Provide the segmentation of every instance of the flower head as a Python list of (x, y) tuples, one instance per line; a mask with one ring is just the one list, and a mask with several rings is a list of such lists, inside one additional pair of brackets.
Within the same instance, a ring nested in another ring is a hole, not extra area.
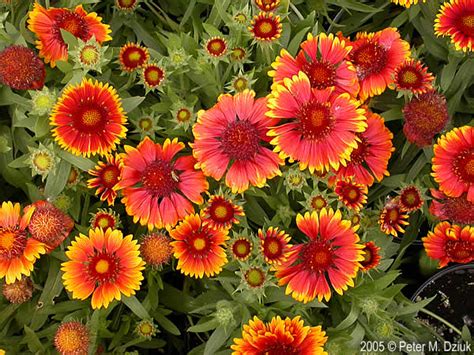
[(271, 12), (260, 12), (258, 15), (254, 16), (248, 29), (256, 41), (266, 43), (270, 43), (280, 38), (282, 30), (282, 26), (280, 16), (276, 15), (276, 16)]
[(11, 284), (17, 280), (21, 280), (22, 275), (29, 276), (37, 259), (46, 252), (48, 246), (34, 238), (28, 238), (27, 233), (27, 227), (30, 221), (34, 209), (25, 210), (23, 215), (20, 215), (20, 204), (9, 202), (3, 202), (0, 208), (0, 278), (5, 278), (7, 284)]
[(407, 8), (410, 8), (411, 5), (415, 5), (418, 4), (419, 1), (423, 3), (427, 0), (391, 0), (392, 3), (398, 4)]
[(384, 124), (383, 118), (379, 115), (366, 110), (367, 124), (367, 128), (364, 132), (356, 134), (358, 138), (357, 147), (351, 153), (348, 162), (346, 166), (342, 166), (335, 172), (338, 179), (353, 177), (355, 182), (366, 185), (371, 186), (375, 180), (380, 181), (389, 174), (387, 169), (388, 163), (394, 149), (392, 142), (393, 135)]
[(421, 94), (433, 89), (432, 83), (434, 80), (434, 76), (430, 73), (428, 73), (427, 69), (422, 62), (412, 59), (408, 59), (396, 68), (394, 74), (394, 85), (396, 90), (400, 91), (404, 90), (412, 92), (414, 94)]
[(193, 108), (185, 103), (181, 102), (177, 102), (173, 107), (172, 114), (177, 127), (183, 127), (185, 131), (192, 125), (195, 120), (195, 113), (193, 112)]
[(317, 297), (320, 302), (323, 298), (329, 300), (331, 296), (331, 286), (339, 295), (350, 286), (354, 286), (354, 279), (360, 266), (359, 261), (363, 261), (362, 245), (358, 244), (359, 239), (350, 221), (343, 220), (340, 210), (335, 212), (331, 209), (323, 208), (319, 213), (315, 212), (297, 216), (296, 220), (297, 228), (309, 238), (306, 242), (292, 246), (286, 261), (277, 267), (276, 276), (279, 280), (279, 286), (287, 285), (286, 292), (298, 301), (306, 303), (312, 301)]
[(54, 345), (57, 351), (62, 355), (79, 355), (87, 354), (90, 342), (90, 335), (88, 327), (80, 322), (76, 321), (70, 321), (66, 322), (63, 322), (58, 328), (54, 337)]
[(270, 323), (263, 323), (256, 315), (249, 323), (243, 326), (242, 338), (234, 338), (234, 344), (230, 347), (233, 351), (232, 355), (269, 354), (291, 354), (308, 355), (312, 354), (327, 355), (323, 347), (327, 340), (326, 333), (322, 330), (321, 326), (314, 327), (308, 326), (304, 326), (304, 321), (298, 316), (292, 319), (288, 318), (282, 319), (279, 316), (273, 317)]
[(367, 201), (367, 197), (368, 189), (366, 185), (361, 184), (354, 182), (350, 179), (346, 180), (338, 180), (335, 185), (334, 191), (338, 196), (339, 200), (347, 207), (356, 211), (359, 211)]
[(109, 60), (105, 58), (105, 52), (108, 47), (102, 47), (93, 37), (86, 41), (78, 40), (78, 45), (74, 50), (70, 52), (72, 58), (75, 63), (75, 68), (82, 68), (87, 71), (91, 70), (96, 71), (100, 73), (101, 69), (104, 64), (108, 63)]
[(470, 126), (464, 126), (459, 128), (455, 128), (439, 138), (434, 147), (434, 156), (432, 160), (433, 177), (439, 185), (439, 189), (448, 196), (453, 197), (458, 197), (467, 192), (467, 200), (474, 203), (474, 127)]
[(226, 94), (220, 96), (216, 105), (207, 111), (199, 111), (198, 120), (193, 129), (195, 140), (192, 144), (193, 154), (204, 174), (219, 180), (225, 175), (225, 183), (235, 193), (243, 192), (251, 186), (263, 187), (267, 180), (281, 174), (279, 166), (282, 162), (275, 153), (262, 145), (268, 140), (267, 134), (269, 127), (273, 125), (274, 121), (266, 116), (266, 98), (254, 99), (255, 93), (247, 90), (234, 96)]
[(162, 145), (154, 142), (146, 136), (136, 148), (129, 146), (125, 146), (126, 152), (123, 156), (123, 167), (121, 179), (116, 188), (122, 190), (122, 201), (125, 205), (127, 213), (133, 217), (134, 223), (140, 221), (140, 225), (147, 225), (150, 230), (154, 228), (171, 228), (181, 219), (194, 211), (191, 201), (200, 205), (203, 201), (201, 194), (209, 188), (205, 177), (201, 171), (195, 169), (196, 162), (193, 157), (186, 155), (176, 158), (176, 154), (184, 148), (184, 144), (175, 139), (167, 139)]
[(431, 189), (431, 194), (433, 198), (430, 208), (430, 212), (441, 220), (447, 220), (455, 223), (464, 224), (474, 224), (474, 201), (468, 201), (465, 193), (458, 197), (449, 197), (439, 190)]
[(88, 180), (88, 188), (96, 189), (95, 193), (96, 197), (100, 195), (100, 201), (107, 201), (109, 206), (114, 204), (117, 193), (115, 189), (120, 179), (123, 166), (121, 159), (119, 155), (108, 155), (105, 162), (100, 160), (94, 169), (89, 170), (90, 175), (94, 176), (94, 178)]
[(274, 85), (268, 104), (269, 109), (268, 116), (283, 121), (281, 125), (275, 126), (268, 132), (269, 136), (274, 137), (271, 142), (275, 147), (281, 158), (289, 157), (290, 161), (297, 160), (302, 170), (308, 167), (311, 173), (315, 170), (326, 171), (331, 167), (337, 169), (348, 161), (352, 150), (357, 147), (357, 133), (365, 130), (367, 126), (364, 110), (359, 109), (359, 103), (348, 94), (334, 94), (332, 89), (318, 90), (312, 88), (308, 77), (303, 71), (291, 79), (285, 78), (283, 84)]
[(11, 303), (16, 304), (21, 304), (26, 302), (30, 300), (33, 294), (34, 289), (32, 281), (29, 277), (22, 277), (22, 278), (12, 283), (8, 284), (4, 284), (2, 287), (2, 293), (5, 298)]
[(126, 117), (123, 111), (120, 99), (115, 89), (109, 85), (88, 79), (84, 79), (81, 83), (68, 86), (64, 91), (56, 104), (50, 117), (53, 136), (60, 146), (76, 155), (88, 156), (98, 154), (105, 155), (114, 150), (116, 145), (126, 134)]
[(231, 60), (234, 62), (240, 63), (244, 62), (247, 57), (247, 51), (245, 48), (241, 47), (233, 47), (230, 51), (229, 55)]
[(403, 131), (408, 141), (422, 147), (431, 145), (435, 135), (441, 132), (449, 121), (448, 108), (446, 99), (444, 95), (437, 92), (432, 90), (413, 98), (403, 107), (404, 122)]
[(232, 242), (230, 244), (229, 251), (230, 249), (232, 255), (234, 259), (239, 259), (237, 260), (243, 261), (247, 260), (250, 256), (253, 248), (253, 244), (251, 240), (249, 238), (243, 237), (238, 237)]
[(121, 225), (119, 216), (116, 212), (111, 209), (107, 209), (99, 208), (96, 213), (93, 213), (90, 222), (90, 228), (93, 229), (100, 228), (105, 230), (109, 228), (114, 229), (118, 229)]
[(366, 242), (363, 249), (362, 250), (364, 253), (364, 260), (360, 261), (362, 271), (366, 272), (377, 267), (380, 263), (381, 257), (379, 253), (380, 249), (374, 242), (370, 241), (371, 242)]
[(268, 74), (273, 77), (274, 82), (281, 82), (286, 78), (291, 78), (296, 75), (301, 71), (305, 73), (309, 79), (312, 88), (320, 90), (330, 88), (334, 88), (336, 93), (342, 93), (346, 92), (355, 97), (359, 91), (359, 85), (356, 71), (353, 65), (346, 59), (352, 47), (346, 45), (345, 41), (339, 39), (332, 34), (327, 35), (322, 33), (315, 37), (309, 32), (307, 40), (301, 43), (301, 49), (295, 59), (287, 50), (282, 50), (280, 55), (271, 66), (275, 69)]
[(150, 320), (144, 319), (137, 323), (136, 327), (135, 328), (135, 333), (140, 337), (145, 339), (150, 340), (155, 336), (157, 332), (157, 328), (153, 321), (154, 320)]
[(258, 235), (260, 239), (260, 250), (263, 255), (266, 262), (272, 265), (278, 265), (285, 261), (286, 261), (291, 245), (289, 242), (291, 238), (285, 231), (278, 229), (280, 228), (269, 227), (266, 232), (259, 228)]
[(201, 215), (203, 223), (208, 224), (211, 228), (218, 229), (223, 229), (227, 230), (231, 228), (233, 224), (238, 224), (239, 222), (238, 217), (244, 215), (243, 208), (235, 203), (230, 199), (222, 195), (212, 195), (207, 203), (206, 207), (202, 210)]
[(147, 91), (152, 90), (159, 88), (162, 84), (165, 78), (166, 73), (163, 67), (157, 64), (153, 63), (149, 63), (143, 65), (141, 72), (141, 77), (144, 85)]
[(128, 297), (134, 294), (138, 290), (143, 279), (142, 271), (145, 264), (139, 255), (139, 247), (136, 240), (132, 240), (132, 235), (125, 236), (118, 230), (96, 228), (89, 230), (88, 236), (81, 234), (73, 241), (66, 251), (67, 261), (62, 263), (63, 281), (66, 290), (72, 293), (72, 298), (84, 300), (92, 295), (91, 305), (94, 310), (103, 307), (107, 308), (114, 299), (120, 300), (122, 294)]
[(135, 43), (129, 42), (120, 48), (119, 59), (121, 66), (121, 70), (128, 72), (132, 72), (137, 69), (142, 68), (148, 61), (150, 56), (147, 48)]
[(32, 170), (32, 175), (41, 175), (43, 182), (50, 173), (55, 171), (56, 166), (59, 162), (59, 159), (54, 152), (52, 145), (45, 146), (40, 143), (38, 148), (34, 148), (30, 147), (28, 148), (30, 152), (29, 156), (27, 161)]
[(157, 268), (169, 262), (173, 253), (173, 249), (170, 243), (173, 241), (165, 234), (159, 232), (155, 232), (145, 235), (140, 243), (140, 252), (146, 264), (152, 267)]
[(421, 192), (416, 185), (410, 185), (405, 187), (400, 191), (399, 198), (399, 203), (402, 209), (408, 212), (412, 212), (420, 209), (424, 202)]
[(137, 7), (140, 1), (141, 0), (115, 0), (115, 6), (121, 11), (129, 13), (133, 12)]
[(50, 113), (56, 102), (57, 96), (54, 90), (50, 91), (45, 85), (41, 90), (31, 91), (30, 90), (32, 109), (29, 114), (32, 114), (42, 116)]
[(466, 226), (462, 227), (455, 224), (452, 225), (448, 222), (440, 222), (435, 228), (433, 232), (430, 231), (426, 237), (422, 238), (423, 244), (427, 254), (430, 258), (439, 260), (439, 267), (441, 268), (445, 266), (450, 262), (461, 263), (467, 263), (474, 260), (474, 227), (470, 226)]
[(65, 8), (58, 8), (50, 7), (46, 9), (37, 2), (35, 2), (33, 10), (29, 12), (28, 27), (37, 37), (36, 46), (38, 49), (41, 57), (43, 57), (46, 63), (50, 63), (51, 67), (55, 67), (57, 61), (61, 60), (66, 61), (68, 57), (67, 45), (64, 41), (62, 35), (61, 30), (65, 30), (83, 41), (87, 41), (93, 37), (100, 43), (111, 40), (110, 34), (111, 32), (109, 25), (102, 24), (101, 19), (95, 12), (87, 13), (80, 4), (73, 10)]
[(207, 225), (202, 223), (201, 217), (197, 214), (191, 214), (186, 217), (177, 227), (170, 232), (171, 237), (175, 240), (171, 244), (174, 250), (174, 255), (178, 260), (177, 269), (186, 275), (197, 278), (202, 278), (205, 274), (208, 278), (222, 272), (222, 267), (227, 263), (227, 259), (225, 251), (223, 247), (228, 238), (227, 231), (211, 228)]
[(326, 194), (319, 191), (315, 191), (308, 196), (307, 195), (305, 206), (309, 211), (314, 211), (318, 212), (329, 205), (329, 199), (327, 195)]
[(258, 289), (263, 288), (268, 277), (267, 272), (260, 267), (256, 266), (254, 266), (242, 271), (243, 272), (243, 278), (247, 287), (251, 289)]
[(48, 201), (41, 200), (35, 202), (26, 209), (27, 213), (30, 213), (29, 209), (33, 209), (28, 226), (28, 230), (31, 235), (31, 237), (46, 244), (48, 251), (52, 251), (62, 243), (68, 236), (74, 226), (74, 222), (72, 218), (63, 212)]
[(307, 180), (308, 176), (306, 172), (301, 170), (297, 168), (291, 168), (283, 174), (285, 178), (284, 183), (287, 189), (287, 191), (289, 190), (293, 191), (294, 190), (298, 191), (302, 189), (307, 183)]
[(356, 69), (360, 85), (360, 96), (363, 101), (370, 97), (381, 94), (385, 90), (387, 86), (393, 83), (393, 74), (396, 68), (408, 58), (410, 46), (407, 42), (401, 39), (398, 31), (394, 28), (387, 28), (374, 33), (368, 33), (362, 32), (357, 34), (356, 40), (351, 43), (352, 48), (349, 57)]
[(37, 90), (43, 87), (46, 74), (43, 62), (41, 60), (34, 51), (26, 47), (17, 45), (12, 45), (0, 51), (0, 83), (8, 86), (14, 89), (21, 90)]
[(450, 0), (443, 3), (435, 21), (434, 29), (437, 36), (449, 36), (456, 49), (464, 51), (464, 52), (471, 51), (474, 45), (474, 0)]
[(380, 214), (378, 223), (379, 223), (381, 231), (388, 235), (398, 236), (398, 233), (405, 233), (404, 227), (410, 223), (407, 221), (408, 217), (405, 210), (403, 210), (398, 200), (399, 199), (392, 199), (385, 205)]
[(216, 58), (220, 58), (224, 56), (227, 52), (228, 47), (227, 42), (223, 37), (216, 36), (207, 40), (204, 46), (205, 49), (207, 54), (212, 57)]

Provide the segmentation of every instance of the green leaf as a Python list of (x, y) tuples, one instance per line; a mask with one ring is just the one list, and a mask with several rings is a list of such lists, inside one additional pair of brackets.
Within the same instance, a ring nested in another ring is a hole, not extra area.
[(69, 46), (69, 50), (73, 49), (74, 48), (78, 45), (78, 39), (71, 33), (66, 30), (61, 28), (60, 31), (61, 31), (61, 35), (65, 43)]
[(300, 44), (306, 35), (310, 28), (311, 27), (305, 27), (296, 34), (294, 35), (292, 40), (290, 42), (287, 49), (290, 54), (295, 55), (296, 55), (297, 52), (300, 45)]
[(364, 4), (359, 1), (353, 0), (337, 0), (332, 2), (341, 7), (352, 10), (365, 13), (375, 13), (381, 11), (382, 9), (377, 8), (369, 6)]
[(204, 355), (212, 355), (222, 346), (223, 346), (227, 339), (229, 338), (230, 334), (227, 334), (224, 327), (218, 327), (220, 328), (216, 328), (214, 332), (212, 333), (207, 342), (204, 351)]
[(358, 307), (353, 303), (351, 307), (351, 310), (345, 319), (339, 323), (339, 324), (335, 329), (339, 331), (347, 328), (353, 324), (357, 319), (359, 315), (360, 311)]
[(412, 303), (407, 306), (408, 307), (399, 308), (396, 313), (399, 316), (408, 314), (417, 313), (423, 308), (427, 305), (435, 298), (436, 298), (436, 295), (432, 297), (421, 301), (416, 303)]
[(46, 350), (45, 349), (41, 342), (33, 330), (26, 325), (24, 325), (25, 336), (22, 340), (28, 345), (28, 349), (33, 353), (42, 353)]
[(179, 330), (173, 322), (172, 322), (162, 314), (159, 312), (154, 312), (154, 317), (158, 324), (165, 330), (174, 335), (178, 336), (181, 334)]
[(50, 197), (55, 197), (59, 195), (63, 190), (66, 185), (69, 175), (71, 167), (70, 163), (64, 160), (61, 160), (58, 167), (56, 170), (55, 174), (49, 174), (47, 178), (44, 192), (45, 196)]
[(122, 106), (125, 112), (129, 113), (139, 106), (143, 101), (144, 101), (145, 97), (137, 96), (133, 97), (131, 97), (123, 99), (122, 100)]
[(130, 296), (132, 297), (124, 297), (122, 298), (122, 302), (136, 315), (141, 319), (150, 319), (151, 317), (148, 312), (143, 306), (140, 302), (135, 296)]
[(74, 155), (68, 152), (61, 149), (61, 150), (58, 151), (58, 155), (63, 159), (67, 161), (71, 164), (84, 171), (87, 171), (94, 168), (95, 167), (95, 163), (89, 159), (79, 156)]
[(202, 332), (206, 332), (217, 328), (219, 325), (218, 321), (214, 318), (207, 321), (200, 323), (197, 324), (188, 328), (187, 331), (190, 332), (198, 332), (196, 333)]

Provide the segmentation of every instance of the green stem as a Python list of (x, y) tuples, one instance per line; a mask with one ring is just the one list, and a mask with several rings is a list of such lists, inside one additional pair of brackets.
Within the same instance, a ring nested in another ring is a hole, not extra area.
[(421, 308), (420, 311), (424, 313), (441, 322), (450, 328), (455, 332), (461, 336), (462, 336), (462, 332), (456, 327), (443, 318), (432, 312), (424, 308)]
[(289, 4), (292, 10), (297, 16), (300, 19), (298, 20), (303, 20), (305, 19), (294, 4), (290, 1)]

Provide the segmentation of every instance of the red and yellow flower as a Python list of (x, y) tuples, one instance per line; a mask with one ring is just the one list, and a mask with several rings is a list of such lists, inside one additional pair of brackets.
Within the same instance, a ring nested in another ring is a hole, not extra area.
[(421, 61), (417, 61), (413, 59), (408, 59), (396, 68), (394, 74), (394, 86), (396, 90), (400, 91), (404, 90), (412, 92), (414, 94), (421, 94), (433, 89), (432, 83), (434, 80), (434, 76), (428, 72), (426, 68)]
[(46, 252), (47, 246), (43, 243), (33, 238), (28, 238), (26, 230), (30, 221), (34, 209), (27, 209), (22, 216), (20, 213), (20, 204), (9, 202), (3, 202), (0, 208), (0, 278), (5, 278), (7, 284), (10, 284), (22, 278), (22, 275), (29, 276), (37, 259)]
[(44, 64), (34, 51), (24, 46), (12, 45), (0, 51), (0, 83), (17, 90), (37, 90), (43, 87), (46, 75)]
[(412, 5), (415, 5), (419, 3), (417, 2), (423, 3), (427, 0), (391, 0), (392, 3), (398, 4), (407, 8), (408, 8)]
[(58, 247), (68, 236), (74, 227), (74, 223), (73, 219), (48, 201), (41, 200), (35, 202), (31, 205), (25, 208), (25, 213), (29, 214), (31, 208), (33, 211), (28, 226), (28, 230), (31, 235), (31, 237), (45, 244), (47, 248), (47, 253)]
[(319, 90), (311, 88), (310, 80), (306, 74), (301, 72), (291, 79), (284, 79), (284, 84), (278, 84), (273, 87), (272, 93), (268, 101), (269, 110), (267, 116), (283, 121), (283, 124), (274, 127), (268, 132), (269, 136), (274, 137), (271, 142), (282, 159), (289, 157), (291, 162), (297, 160), (302, 170), (309, 168), (311, 173), (315, 170), (326, 171), (331, 168), (338, 169), (340, 165), (346, 165), (353, 149), (357, 148), (357, 133), (365, 130), (367, 126), (364, 110), (359, 108), (359, 103), (348, 94), (334, 94), (332, 89)]
[(169, 262), (173, 253), (173, 249), (171, 245), (172, 240), (166, 234), (158, 232), (154, 232), (145, 236), (140, 243), (140, 252), (146, 264), (152, 267), (157, 268)]
[(90, 222), (90, 226), (92, 229), (101, 228), (105, 230), (109, 228), (114, 229), (118, 229), (121, 225), (119, 216), (116, 212), (111, 209), (105, 209), (99, 208), (96, 213), (92, 214)]
[(216, 36), (211, 38), (207, 40), (204, 46), (206, 51), (208, 55), (215, 58), (219, 58), (225, 55), (227, 51), (227, 42), (224, 38)]
[(232, 200), (225, 197), (221, 195), (211, 195), (206, 207), (201, 211), (201, 216), (203, 223), (208, 224), (211, 228), (218, 229), (223, 229), (227, 230), (231, 228), (233, 224), (239, 224), (237, 217), (244, 215), (243, 208), (236, 204), (234, 204)]
[(265, 260), (268, 264), (275, 265), (279, 265), (283, 262), (286, 261), (291, 247), (292, 246), (289, 242), (291, 238), (286, 232), (278, 228), (270, 227), (265, 232), (261, 229), (258, 230), (258, 236), (260, 239), (260, 250), (263, 255)]
[(107, 201), (109, 206), (114, 204), (115, 199), (117, 195), (115, 188), (120, 180), (123, 167), (122, 161), (120, 155), (110, 155), (106, 156), (106, 162), (99, 161), (95, 168), (88, 171), (90, 175), (94, 176), (94, 178), (88, 180), (87, 184), (88, 188), (96, 189), (95, 193), (96, 197), (100, 195), (100, 201)]
[(414, 185), (410, 185), (403, 188), (400, 192), (398, 201), (402, 209), (408, 212), (412, 212), (417, 210), (421, 208), (424, 202), (420, 189)]
[(130, 42), (121, 47), (119, 55), (119, 59), (121, 66), (122, 70), (128, 72), (132, 72), (138, 69), (143, 67), (148, 61), (150, 56), (148, 48), (142, 46), (136, 43), (130, 43)]
[(371, 241), (364, 243), (364, 247), (362, 250), (364, 253), (364, 260), (360, 261), (362, 271), (366, 272), (377, 267), (380, 263), (381, 257), (379, 253), (380, 249), (380, 247), (376, 246), (376, 244)]
[(271, 11), (275, 9), (280, 4), (280, 0), (255, 0), (255, 6), (256, 4), (258, 8), (263, 11)]
[(216, 275), (222, 271), (222, 267), (227, 263), (227, 257), (224, 249), (225, 243), (228, 238), (227, 231), (211, 228), (207, 225), (202, 223), (201, 217), (197, 214), (191, 214), (186, 217), (177, 227), (170, 232), (171, 237), (175, 240), (171, 244), (174, 250), (174, 255), (178, 260), (177, 268), (185, 275), (197, 278), (201, 278), (205, 275), (209, 277)]
[(327, 35), (322, 33), (315, 37), (310, 32), (306, 41), (302, 42), (301, 49), (295, 59), (287, 50), (283, 49), (272, 65), (274, 70), (270, 71), (268, 75), (272, 76), (275, 83), (280, 83), (286, 78), (292, 78), (301, 71), (305, 73), (309, 79), (312, 88), (320, 90), (333, 87), (338, 94), (345, 92), (349, 93), (351, 96), (356, 97), (359, 91), (359, 85), (356, 71), (353, 65), (346, 58), (351, 50), (351, 47), (346, 45), (345, 41), (339, 39), (332, 34)]
[(385, 205), (380, 214), (378, 222), (381, 231), (388, 235), (398, 236), (398, 233), (404, 233), (405, 231), (403, 226), (410, 224), (407, 220), (408, 216), (399, 203), (398, 198), (391, 200)]
[(385, 90), (387, 86), (393, 83), (393, 75), (396, 68), (403, 63), (410, 53), (410, 47), (408, 43), (400, 38), (399, 32), (394, 28), (386, 28), (381, 31), (370, 33), (361, 32), (357, 34), (356, 40), (351, 43), (352, 49), (349, 58), (355, 67), (358, 75), (360, 86), (360, 90), (359, 94), (361, 99), (365, 100), (370, 97), (379, 95)]
[(68, 57), (68, 48), (62, 37), (61, 30), (65, 30), (85, 42), (94, 37), (97, 42), (102, 43), (112, 39), (110, 35), (111, 31), (109, 25), (101, 23), (101, 18), (95, 12), (87, 13), (80, 4), (73, 10), (65, 8), (57, 8), (51, 7), (46, 9), (37, 2), (35, 2), (33, 10), (29, 12), (28, 27), (37, 37), (36, 46), (38, 48), (40, 56), (43, 57), (46, 63), (50, 63), (51, 67), (55, 67), (57, 61), (66, 61)]
[(440, 222), (435, 228), (433, 232), (428, 232), (428, 235), (422, 239), (427, 254), (430, 258), (439, 260), (439, 267), (441, 268), (445, 266), (450, 262), (461, 263), (467, 263), (474, 260), (474, 227), (470, 226), (466, 226), (462, 227), (455, 224), (452, 225), (448, 222)]
[(413, 98), (403, 107), (404, 122), (403, 131), (408, 141), (415, 144), (420, 147), (431, 146), (434, 136), (443, 130), (449, 120), (448, 108), (446, 98), (444, 95), (434, 90), (432, 90)]
[(268, 43), (272, 42), (280, 38), (282, 30), (282, 26), (280, 16), (275, 15), (271, 12), (260, 12), (258, 15), (254, 16), (248, 29), (255, 40), (259, 42)]
[(453, 197), (458, 197), (467, 192), (467, 200), (474, 203), (474, 127), (470, 126), (464, 126), (459, 128), (455, 128), (439, 138), (434, 147), (434, 156), (432, 160), (433, 177), (439, 185), (439, 189), (448, 196)]
[(72, 293), (72, 298), (84, 300), (92, 295), (91, 306), (95, 309), (103, 307), (107, 308), (114, 299), (120, 300), (122, 294), (128, 297), (135, 294), (139, 289), (143, 277), (142, 272), (145, 264), (139, 255), (139, 246), (136, 240), (132, 240), (132, 235), (124, 236), (120, 230), (104, 229), (98, 228), (89, 230), (88, 236), (81, 234), (73, 241), (66, 251), (66, 255), (69, 260), (63, 263), (61, 269), (64, 273), (62, 278), (66, 290)]
[(220, 180), (225, 174), (225, 184), (231, 188), (233, 193), (240, 193), (248, 189), (250, 185), (259, 187), (263, 187), (267, 180), (281, 174), (279, 165), (283, 163), (277, 154), (262, 145), (268, 140), (267, 133), (276, 121), (266, 116), (266, 98), (254, 99), (255, 92), (246, 90), (233, 96), (227, 94), (220, 96), (216, 105), (208, 110), (199, 112), (197, 122), (193, 128), (195, 140), (191, 145), (193, 149), (193, 154), (198, 162), (197, 167), (201, 168), (205, 175)]
[(187, 155), (176, 158), (176, 154), (184, 148), (184, 144), (175, 139), (166, 139), (163, 145), (154, 142), (146, 136), (136, 148), (126, 145), (123, 157), (123, 167), (121, 179), (115, 188), (121, 189), (123, 197), (121, 201), (125, 205), (127, 213), (133, 217), (134, 223), (139, 221), (141, 225), (148, 225), (149, 229), (171, 228), (181, 219), (194, 211), (192, 203), (200, 204), (204, 201), (200, 194), (208, 190), (208, 184), (202, 172), (194, 168), (196, 162), (193, 157)]
[(63, 322), (58, 328), (55, 334), (54, 339), (54, 345), (59, 354), (64, 355), (80, 355), (87, 354), (90, 343), (90, 336), (89, 329), (85, 325), (80, 322), (76, 321), (69, 321), (67, 322)]
[(164, 68), (157, 64), (153, 63), (150, 63), (143, 65), (141, 74), (144, 86), (148, 90), (153, 90), (161, 86), (165, 78), (166, 74)]
[(335, 172), (338, 179), (353, 177), (354, 181), (358, 183), (370, 186), (374, 183), (375, 179), (380, 182), (386, 176), (390, 176), (387, 169), (389, 160), (394, 150), (392, 143), (393, 134), (388, 129), (385, 125), (383, 118), (379, 115), (366, 110), (365, 114), (367, 118), (367, 129), (363, 132), (357, 134), (358, 140), (356, 148), (351, 153), (346, 166), (342, 166)]
[(466, 224), (474, 224), (474, 201), (468, 201), (465, 193), (458, 197), (449, 197), (439, 190), (431, 189), (431, 194), (433, 198), (430, 208), (430, 213), (442, 220), (447, 220), (455, 223)]
[(247, 260), (250, 256), (253, 248), (253, 244), (251, 240), (245, 237), (239, 237), (232, 242), (229, 248), (233, 257), (234, 258), (243, 261)]
[(139, 0), (115, 0), (115, 6), (120, 10), (126, 12), (130, 12), (134, 11), (137, 7), (139, 2)]
[(325, 355), (329, 354), (323, 348), (327, 340), (326, 334), (320, 326), (313, 327), (309, 326), (304, 326), (304, 322), (298, 315), (292, 319), (288, 318), (282, 319), (279, 316), (273, 317), (270, 323), (263, 323), (256, 315), (249, 323), (243, 326), (242, 338), (234, 338), (234, 344), (230, 347), (233, 351), (232, 355), (288, 354), (311, 355)]
[(338, 180), (335, 184), (334, 191), (338, 196), (339, 200), (347, 207), (356, 211), (359, 211), (367, 201), (367, 196), (368, 190), (367, 185), (360, 184), (355, 182), (350, 179), (345, 180)]
[(291, 247), (286, 261), (277, 267), (276, 276), (279, 280), (279, 286), (287, 285), (286, 294), (292, 293), (292, 297), (298, 301), (308, 303), (316, 298), (320, 301), (324, 298), (327, 302), (331, 297), (331, 287), (340, 295), (350, 286), (354, 286), (354, 279), (360, 266), (359, 262), (364, 259), (362, 251), (363, 245), (359, 244), (359, 236), (355, 233), (356, 227), (351, 227), (351, 221), (343, 220), (340, 210), (335, 212), (331, 209), (324, 208), (318, 213), (314, 212), (296, 216), (296, 222), (298, 229), (310, 239), (306, 243), (294, 245)]
[(441, 8), (435, 20), (434, 31), (439, 36), (449, 36), (456, 49), (464, 51), (464, 52), (471, 51), (474, 45), (474, 0), (450, 0), (441, 5)]
[(52, 132), (55, 139), (61, 147), (77, 155), (89, 156), (97, 154), (104, 155), (111, 152), (119, 141), (126, 136), (126, 117), (116, 90), (109, 85), (88, 79), (84, 79), (81, 83), (68, 86), (64, 91), (53, 109), (50, 119), (50, 123), (53, 127)]

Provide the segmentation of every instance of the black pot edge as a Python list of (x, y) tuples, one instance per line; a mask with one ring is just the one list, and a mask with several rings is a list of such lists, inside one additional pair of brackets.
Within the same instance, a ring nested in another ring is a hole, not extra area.
[(428, 284), (449, 273), (453, 271), (465, 269), (474, 269), (474, 263), (468, 263), (466, 264), (461, 264), (453, 265), (438, 272), (432, 276), (421, 285), (415, 292), (410, 299), (410, 300), (414, 302), (415, 300)]

